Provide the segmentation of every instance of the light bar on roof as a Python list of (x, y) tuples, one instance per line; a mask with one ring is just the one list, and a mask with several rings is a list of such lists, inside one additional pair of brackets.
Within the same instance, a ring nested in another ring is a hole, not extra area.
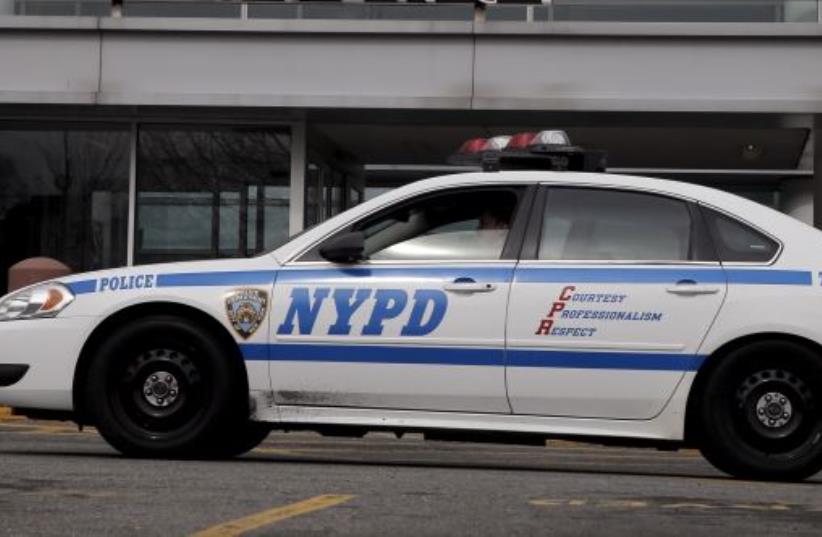
[(524, 133), (519, 133), (512, 136), (508, 144), (507, 149), (515, 149), (522, 150), (526, 149), (531, 145), (532, 141), (537, 135), (539, 133), (533, 132), (522, 132)]
[(500, 151), (506, 149), (508, 144), (512, 137), (508, 135), (501, 135), (499, 136), (495, 136), (487, 140), (483, 148), (483, 151)]
[(461, 145), (458, 151), (459, 154), (473, 154), (481, 152), (486, 143), (487, 139), (485, 138), (474, 138), (468, 140)]
[(518, 170), (584, 171), (591, 172), (604, 172), (606, 168), (606, 152), (599, 150), (589, 150), (572, 145), (569, 137), (565, 131), (560, 130), (525, 131), (512, 135), (500, 135), (489, 138), (474, 138), (463, 143), (457, 153), (448, 158), (448, 162), (453, 165), (466, 166), (480, 166), (483, 171)]
[(572, 145), (570, 139), (565, 131), (559, 130), (547, 130), (537, 133), (536, 135), (530, 142), (530, 146), (539, 145), (566, 146)]

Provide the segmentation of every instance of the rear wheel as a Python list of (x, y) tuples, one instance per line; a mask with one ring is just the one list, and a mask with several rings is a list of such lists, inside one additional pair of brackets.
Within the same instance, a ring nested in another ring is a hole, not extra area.
[(802, 480), (822, 470), (822, 359), (805, 346), (790, 342), (772, 341), (755, 343), (734, 351), (722, 359), (710, 374), (702, 391), (700, 413), (703, 429), (701, 450), (706, 458), (719, 469), (738, 477), (777, 480)]
[(118, 330), (99, 348), (90, 365), (85, 391), (86, 408), (92, 413), (100, 433), (112, 446), (128, 456), (173, 457), (203, 457), (235, 451), (225, 449), (226, 445), (236, 441), (237, 436), (231, 433), (242, 430), (248, 419), (246, 383), (240, 366), (220, 340), (192, 321), (172, 316), (154, 316), (136, 321)]

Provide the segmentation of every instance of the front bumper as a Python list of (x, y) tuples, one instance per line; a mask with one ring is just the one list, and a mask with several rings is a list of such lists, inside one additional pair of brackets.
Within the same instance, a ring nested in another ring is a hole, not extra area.
[[(96, 317), (58, 318), (0, 322), (0, 405), (17, 407), (65, 411), (72, 411), (72, 389), (76, 365), (83, 345), (96, 323)], [(21, 366), (25, 367), (21, 374)]]

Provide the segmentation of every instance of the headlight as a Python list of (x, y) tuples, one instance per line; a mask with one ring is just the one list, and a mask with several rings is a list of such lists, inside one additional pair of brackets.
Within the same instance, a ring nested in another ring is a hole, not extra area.
[(74, 300), (74, 296), (68, 288), (58, 283), (45, 283), (47, 284), (36, 285), (10, 295), (0, 301), (0, 321), (54, 317)]

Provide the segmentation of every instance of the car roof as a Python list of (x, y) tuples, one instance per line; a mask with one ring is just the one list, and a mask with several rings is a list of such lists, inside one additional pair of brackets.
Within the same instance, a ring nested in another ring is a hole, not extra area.
[(678, 197), (698, 202), (727, 213), (781, 240), (792, 236), (799, 240), (820, 240), (819, 231), (783, 213), (737, 195), (701, 185), (672, 180), (635, 176), (601, 173), (541, 171), (504, 171), (495, 172), (471, 172), (446, 175), (416, 181), (392, 190), (365, 202), (322, 223), (273, 252), (277, 260), (281, 262), (290, 259), (308, 245), (327, 235), (353, 218), (358, 218), (391, 205), (409, 197), (450, 187), (510, 184), (542, 184), (583, 187), (621, 188)]
[[(619, 187), (677, 195), (703, 201), (718, 195), (722, 199), (727, 193), (710, 187), (673, 180), (645, 177), (604, 173), (548, 171), (501, 171), (499, 172), (473, 172), (445, 175), (417, 181), (396, 189), (397, 194), (405, 190), (420, 191), (433, 188), (472, 183), (481, 184), (491, 184), (503, 182), (522, 183), (543, 183), (598, 187)], [(729, 195), (735, 198), (744, 199), (734, 195)]]

